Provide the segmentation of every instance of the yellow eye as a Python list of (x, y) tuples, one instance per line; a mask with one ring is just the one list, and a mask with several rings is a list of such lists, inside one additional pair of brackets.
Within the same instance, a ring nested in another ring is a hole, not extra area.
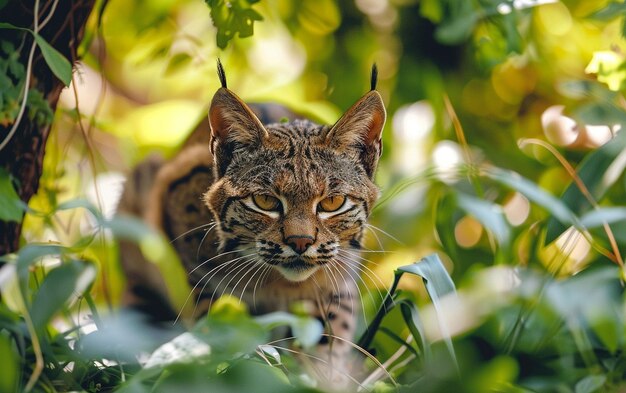
[(263, 194), (261, 195), (252, 195), (252, 199), (256, 206), (262, 210), (269, 211), (276, 211), (280, 210), (280, 201), (276, 198), (270, 195)]
[(323, 212), (332, 212), (336, 211), (341, 208), (344, 204), (345, 200), (345, 196), (338, 195), (332, 196), (326, 198), (319, 202), (318, 209)]

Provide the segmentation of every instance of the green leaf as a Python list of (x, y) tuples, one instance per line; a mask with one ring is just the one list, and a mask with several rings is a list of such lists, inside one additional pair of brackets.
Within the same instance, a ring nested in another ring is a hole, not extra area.
[(553, 217), (557, 221), (568, 226), (573, 225), (578, 228), (581, 228), (579, 221), (575, 215), (565, 203), (547, 192), (531, 181), (514, 172), (495, 168), (491, 168), (483, 173), (485, 176), (503, 185), (519, 192), (531, 201), (546, 209)]
[(582, 272), (569, 280), (551, 282), (546, 288), (546, 298), (552, 307), (564, 321), (573, 339), (578, 351), (588, 366), (596, 362), (592, 343), (589, 338), (591, 331), (609, 351), (613, 352), (622, 346), (623, 325), (621, 313), (619, 270), (614, 267)]
[(589, 375), (578, 382), (575, 386), (575, 393), (591, 393), (598, 392), (604, 385), (606, 381), (606, 375)]
[(475, 198), (465, 194), (459, 193), (458, 196), (458, 203), (459, 207), (475, 218), (485, 227), (489, 229), (503, 248), (507, 248), (510, 240), (510, 230), (500, 206), (481, 199)]
[(43, 329), (55, 313), (60, 311), (74, 293), (79, 294), (83, 292), (91, 283), (95, 277), (96, 271), (95, 267), (86, 263), (77, 261), (62, 264), (48, 273), (42, 283), (33, 300), (31, 312), (32, 321), (36, 329)]
[(19, 252), (17, 262), (17, 268), (18, 276), (23, 283), (27, 282), (30, 266), (45, 256), (52, 255), (59, 255), (66, 248), (55, 244), (34, 244), (30, 243), (23, 247)]
[(423, 355), (424, 361), (429, 361), (431, 357), (431, 353), (430, 346), (426, 339), (423, 325), (419, 316), (419, 311), (416, 305), (410, 301), (402, 301), (400, 305), (400, 309), (404, 320), (411, 333), (419, 347)]
[(420, 261), (409, 265), (402, 266), (397, 269), (400, 272), (413, 274), (422, 278), (425, 283), (427, 291), (433, 303), (438, 302), (441, 297), (451, 293), (456, 293), (456, 288), (451, 278), (437, 254), (431, 254)]
[(58, 78), (68, 87), (72, 78), (72, 66), (68, 60), (42, 37), (38, 34), (35, 34), (34, 36), (46, 62), (54, 74)]
[(13, 186), (10, 175), (4, 168), (0, 168), (0, 221), (8, 221), (21, 222), (23, 214), (25, 210), (25, 205), (19, 197)]
[[(450, 294), (456, 294), (456, 290), (453, 282), (451, 278), (437, 254), (431, 254), (420, 261), (410, 265), (403, 266), (398, 268), (396, 272), (413, 274), (422, 278), (437, 314), (439, 319), (443, 312), (440, 300), (443, 297)], [(444, 321), (440, 319), (439, 324), (443, 338), (453, 362), (458, 372), (459, 369), (457, 359), (451, 338)]]
[(604, 207), (590, 212), (584, 215), (581, 219), (581, 223), (585, 228), (590, 229), (594, 228), (599, 227), (605, 224), (610, 224), (622, 221), (626, 221), (626, 208), (622, 207)]
[(254, 22), (264, 19), (259, 13), (252, 9), (252, 5), (258, 0), (239, 0), (235, 1), (217, 0), (204, 0), (210, 8), (210, 14), (214, 25), (217, 29), (216, 39), (218, 47), (223, 49), (227, 46), (228, 42), (238, 34), (240, 38), (250, 37), (253, 33)]
[(317, 319), (307, 316), (298, 316), (284, 312), (273, 312), (255, 318), (256, 322), (269, 329), (286, 325), (290, 326), (293, 334), (296, 339), (304, 348), (311, 348), (319, 342), (323, 332), (323, 326)]
[[(577, 169), (577, 174), (596, 201), (600, 200), (623, 172), (626, 165), (626, 133), (620, 132), (615, 137), (600, 148), (587, 155)], [(590, 209), (591, 205), (579, 189), (575, 182), (571, 182), (559, 200), (565, 206), (579, 216)], [(555, 215), (555, 217), (550, 218), (547, 225), (546, 244), (553, 241), (567, 229), (568, 222), (563, 220)]]
[(444, 44), (451, 45), (461, 44), (469, 38), (475, 26), (478, 22), (479, 18), (477, 12), (471, 12), (469, 15), (459, 16), (451, 20), (448, 20), (440, 24), (435, 33), (435, 38), (440, 42)]
[(43, 55), (44, 59), (54, 74), (58, 78), (68, 87), (70, 83), (72, 74), (72, 66), (69, 61), (43, 38), (43, 37), (31, 30), (26, 28), (20, 27), (4, 22), (0, 22), (0, 29), (11, 29), (25, 31), (32, 34)]

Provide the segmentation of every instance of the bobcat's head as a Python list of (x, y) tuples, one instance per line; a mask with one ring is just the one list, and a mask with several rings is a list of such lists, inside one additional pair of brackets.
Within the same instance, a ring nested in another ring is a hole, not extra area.
[(210, 107), (209, 118), (212, 133), (211, 150), (213, 154), (216, 181), (205, 194), (204, 199), (216, 220), (221, 253), (239, 250), (240, 255), (248, 255), (260, 264), (270, 265), (291, 282), (303, 281), (329, 263), (336, 270), (351, 274), (341, 261), (357, 258), (348, 250), (360, 248), (366, 221), (378, 195), (378, 190), (372, 181), (382, 147), (381, 134), (386, 116), (381, 97), (375, 90), (375, 73), (373, 73), (372, 89), (349, 109), (334, 126), (324, 126), (305, 121), (263, 125), (246, 104), (227, 88), (221, 67), (218, 65), (223, 87), (216, 92)]

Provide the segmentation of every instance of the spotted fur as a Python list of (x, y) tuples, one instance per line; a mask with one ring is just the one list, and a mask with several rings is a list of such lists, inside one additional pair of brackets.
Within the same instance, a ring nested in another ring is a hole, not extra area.
[[(220, 295), (231, 294), (244, 300), (255, 314), (288, 309), (298, 300), (308, 304), (312, 314), (325, 324), (326, 332), (315, 351), (327, 367), (317, 367), (326, 381), (345, 380), (344, 359), (350, 348), (346, 341), (353, 339), (359, 302), (355, 279), (361, 270), (359, 255), (366, 221), (379, 193), (373, 179), (381, 148), (381, 134), (385, 119), (385, 111), (380, 96), (375, 90), (375, 71), (372, 78), (372, 90), (353, 105), (334, 126), (319, 125), (307, 120), (295, 120), (285, 123), (263, 124), (250, 108), (227, 88), (225, 74), (219, 66), (222, 87), (215, 93), (209, 112), (210, 137), (203, 142), (197, 136), (173, 160), (151, 167), (149, 190), (142, 190), (140, 178), (141, 165), (127, 186), (122, 203), (122, 211), (142, 216), (171, 239), (188, 273), (197, 303), (197, 315), (205, 312)], [(122, 251), (123, 266), (130, 275), (148, 267), (138, 261), (137, 253), (127, 246)], [(154, 276), (148, 284), (129, 279), (129, 298), (141, 303), (136, 288), (162, 288), (162, 283)], [(279, 207), (272, 211), (261, 210), (254, 202), (254, 195), (268, 195), (279, 200)], [(333, 196), (346, 198), (338, 210), (331, 212), (320, 210), (320, 201)], [(129, 206), (142, 205), (137, 200), (145, 201), (144, 207), (133, 210)]]

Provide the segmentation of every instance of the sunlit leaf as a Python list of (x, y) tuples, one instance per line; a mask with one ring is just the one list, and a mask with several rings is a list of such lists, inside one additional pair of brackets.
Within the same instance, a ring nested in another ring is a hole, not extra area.
[(598, 392), (604, 385), (606, 381), (606, 375), (589, 375), (582, 379), (576, 384), (575, 389), (575, 393), (591, 393)]
[(604, 224), (610, 224), (622, 221), (626, 221), (626, 208), (622, 207), (604, 207), (592, 211), (584, 215), (581, 219), (581, 223), (585, 228), (590, 229), (602, 226)]
[(191, 363), (196, 361), (200, 358), (210, 356), (211, 350), (210, 346), (200, 340), (191, 333), (185, 332), (159, 347), (149, 357), (145, 365), (146, 368), (163, 367), (175, 363)]
[(274, 360), (275, 364), (280, 364), (282, 363), (280, 354), (277, 349), (273, 346), (269, 345), (260, 345), (258, 349), (262, 351), (262, 353), (268, 356)]
[(284, 312), (274, 312), (254, 318), (258, 323), (269, 328), (277, 327), (282, 325), (286, 325), (290, 326), (294, 336), (301, 345), (305, 348), (310, 348), (317, 344), (320, 340), (323, 332), (323, 326), (317, 319), (306, 316), (298, 316)]
[[(626, 133), (620, 131), (615, 138), (596, 150), (588, 154), (577, 169), (577, 174), (596, 201), (600, 200), (620, 176), (626, 166), (626, 157), (623, 153), (626, 148)], [(561, 202), (579, 216), (590, 209), (591, 205), (581, 191), (575, 182), (572, 182), (560, 198)], [(556, 214), (554, 218), (550, 218), (547, 225), (546, 244), (553, 241), (570, 226), (572, 222), (568, 222)], [(552, 209), (548, 209), (551, 213), (555, 213)], [(623, 157), (619, 161), (617, 157)]]
[(614, 91), (619, 91), (623, 85), (626, 79), (626, 70), (623, 66), (624, 62), (624, 56), (614, 51), (598, 51), (593, 54), (592, 59), (585, 69), (585, 72), (589, 74), (596, 74), (598, 81), (606, 83), (609, 88)]
[(456, 293), (456, 289), (451, 278), (437, 254), (432, 254), (413, 264), (399, 267), (397, 271), (401, 273), (408, 273), (416, 275), (422, 278), (437, 313), (439, 320), (439, 325), (442, 330), (442, 334), (449, 353), (458, 371), (457, 356), (447, 327), (441, 318), (443, 312), (440, 299), (447, 295)]
[(18, 222), (22, 220), (22, 217), (26, 207), (19, 197), (13, 186), (10, 175), (5, 169), (0, 167), (0, 221), (13, 221)]
[(425, 283), (427, 291), (433, 302), (448, 294), (456, 292), (455, 286), (449, 274), (446, 270), (437, 254), (431, 254), (424, 258), (418, 262), (408, 265), (402, 266), (397, 269), (400, 272), (417, 275), (423, 279)]

